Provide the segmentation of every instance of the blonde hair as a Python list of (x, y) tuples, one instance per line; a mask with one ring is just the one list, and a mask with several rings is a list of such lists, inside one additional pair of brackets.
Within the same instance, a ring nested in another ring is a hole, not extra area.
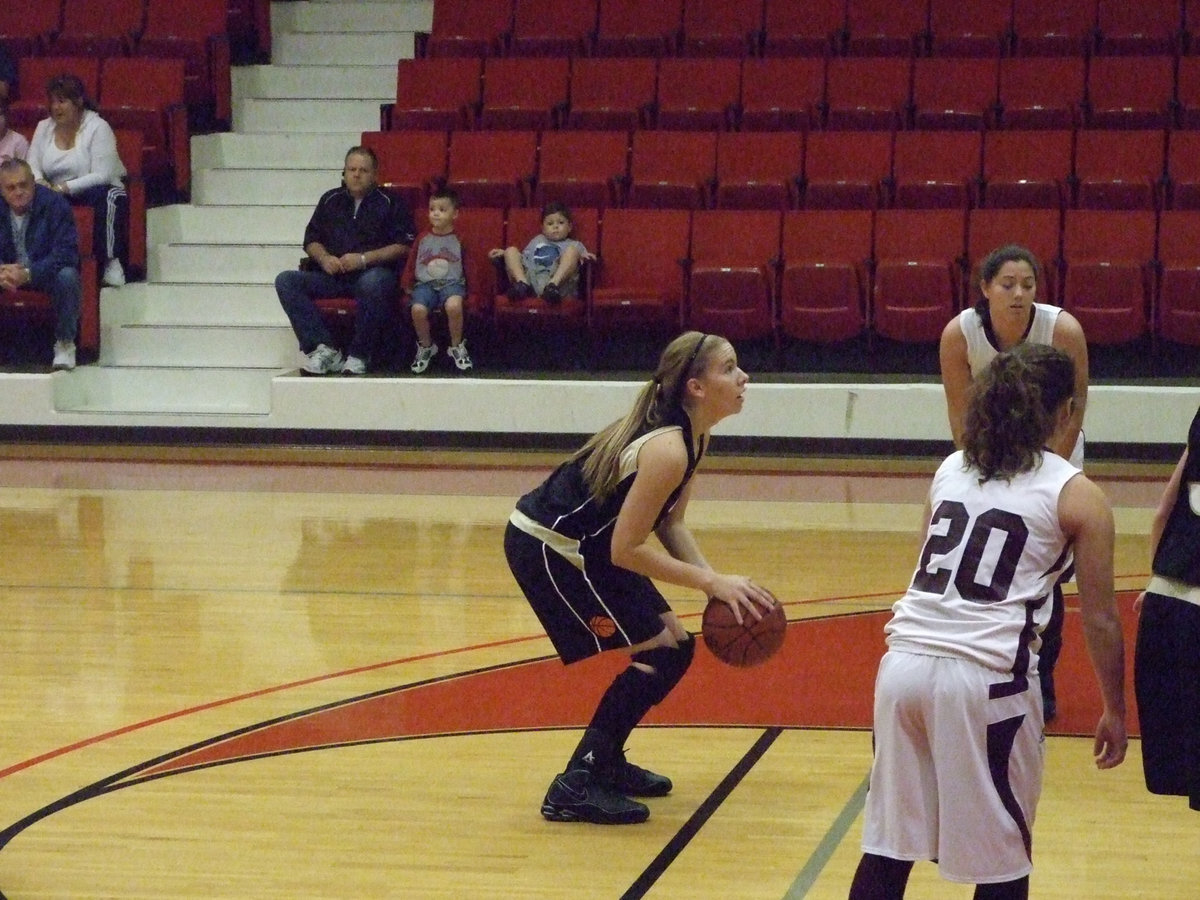
[(620, 477), (620, 457), (623, 450), (643, 429), (657, 427), (666, 422), (672, 411), (681, 409), (685, 406), (687, 381), (705, 371), (709, 358), (724, 342), (723, 338), (690, 330), (676, 337), (662, 352), (655, 374), (640, 390), (633, 408), (622, 418), (615, 421), (593, 436), (571, 457), (572, 461), (583, 459), (582, 474), (592, 495), (603, 501), (615, 489)]

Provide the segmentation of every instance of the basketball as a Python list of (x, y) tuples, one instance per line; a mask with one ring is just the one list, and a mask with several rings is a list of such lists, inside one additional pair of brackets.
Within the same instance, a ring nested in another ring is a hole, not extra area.
[(756, 620), (749, 611), (742, 609), (742, 624), (736, 621), (733, 610), (723, 601), (710, 599), (704, 611), (702, 621), (702, 633), (706, 647), (720, 660), (728, 665), (743, 668), (762, 664), (782, 647), (786, 631), (787, 621), (782, 605), (777, 601), (771, 611), (759, 609), (763, 617)]

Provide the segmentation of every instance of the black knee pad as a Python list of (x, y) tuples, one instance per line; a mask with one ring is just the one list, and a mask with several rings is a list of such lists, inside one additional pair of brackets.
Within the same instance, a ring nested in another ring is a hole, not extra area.
[(682, 679), (692, 662), (695, 650), (695, 640), (690, 634), (675, 647), (659, 647), (633, 654), (632, 661), (652, 668), (654, 673), (643, 673), (653, 679), (651, 693), (654, 703), (661, 702)]

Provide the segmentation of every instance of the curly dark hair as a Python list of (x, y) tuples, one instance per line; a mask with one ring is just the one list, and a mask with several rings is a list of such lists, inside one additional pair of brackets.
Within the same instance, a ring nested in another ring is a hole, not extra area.
[(1026, 342), (998, 355), (972, 383), (965, 423), (964, 456), (967, 463), (979, 472), (981, 482), (997, 479), (1006, 480), (1034, 468), (1039, 462), (1046, 443), (1055, 429), (1057, 412), (1074, 396), (1075, 365), (1068, 355), (1055, 347)]

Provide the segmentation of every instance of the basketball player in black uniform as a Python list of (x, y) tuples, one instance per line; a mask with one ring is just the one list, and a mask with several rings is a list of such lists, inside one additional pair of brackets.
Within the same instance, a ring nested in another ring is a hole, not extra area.
[(1152, 579), (1139, 601), (1140, 611), (1135, 657), (1135, 686), (1141, 726), (1144, 778), (1151, 793), (1187, 796), (1190, 808), (1200, 812), (1200, 410), (1189, 428), (1188, 442), (1162, 496), (1151, 526)]
[(623, 745), (637, 723), (679, 683), (692, 661), (695, 643), (651, 579), (693, 588), (730, 605), (739, 616), (761, 616), (758, 608), (771, 609), (771, 595), (744, 576), (713, 572), (684, 522), (692, 476), (717, 422), (741, 410), (749, 377), (738, 366), (735, 349), (721, 337), (688, 331), (666, 346), (654, 377), (642, 387), (632, 411), (595, 435), (541, 485), (520, 499), (505, 532), (505, 552), (512, 572), (566, 665), (610, 649), (631, 654), (631, 664), (610, 684), (564, 771), (555, 777), (542, 804), (542, 815), (549, 820), (620, 824), (644, 822), (649, 808), (630, 797), (666, 795), (672, 788), (670, 779), (627, 762)]

